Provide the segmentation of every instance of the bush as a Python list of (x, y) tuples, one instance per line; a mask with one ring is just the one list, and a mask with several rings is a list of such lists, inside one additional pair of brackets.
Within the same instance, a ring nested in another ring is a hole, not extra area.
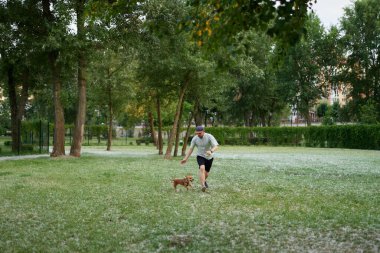
[(34, 149), (34, 145), (30, 144), (24, 144), (21, 146), (21, 150), (24, 151), (33, 151)]
[(149, 137), (143, 137), (145, 138), (136, 139), (136, 144), (139, 145), (143, 144), (144, 143), (147, 145), (149, 145), (149, 143), (153, 143), (153, 140)]
[(380, 149), (380, 124), (375, 125), (340, 125), (322, 126), (300, 127), (264, 127), (244, 128), (238, 127), (234, 128), (224, 127), (209, 127), (206, 131), (214, 135), (220, 145), (262, 145), (285, 146), (299, 146), (303, 145), (309, 147), (349, 148), (364, 149)]

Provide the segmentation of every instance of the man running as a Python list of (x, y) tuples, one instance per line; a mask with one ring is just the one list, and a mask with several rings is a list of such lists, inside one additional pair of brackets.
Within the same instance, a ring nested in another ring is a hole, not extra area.
[(190, 147), (186, 155), (182, 161), (181, 159), (181, 164), (185, 164), (192, 153), (195, 145), (197, 148), (197, 160), (199, 167), (199, 177), (202, 189), (204, 193), (208, 187), (206, 179), (208, 178), (211, 168), (213, 161), (213, 153), (217, 150), (219, 145), (217, 141), (213, 135), (206, 133), (203, 126), (197, 126), (196, 128), (195, 135), (192, 139)]

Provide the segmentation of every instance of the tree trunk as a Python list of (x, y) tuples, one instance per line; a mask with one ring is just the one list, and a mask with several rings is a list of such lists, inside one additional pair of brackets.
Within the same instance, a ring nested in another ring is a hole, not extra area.
[(108, 130), (107, 143), (107, 151), (109, 151), (111, 150), (112, 140), (112, 132), (113, 114), (112, 94), (112, 90), (110, 82), (108, 85), (108, 98), (109, 116)]
[(112, 141), (113, 127), (112, 129), (113, 117), (113, 112), (112, 107), (109, 108), (109, 112), (110, 118), (109, 116), (108, 132), (107, 147), (107, 151), (110, 151), (111, 149)]
[(248, 110), (244, 112), (244, 125), (245, 127), (249, 127), (251, 123), (252, 116), (252, 112), (249, 110)]
[(266, 123), (265, 114), (264, 113), (260, 113), (260, 119), (262, 127), (266, 127)]
[[(54, 131), (53, 150), (50, 156), (54, 157), (61, 156), (65, 155), (65, 131), (64, 122), (65, 124), (64, 115), (64, 110), (61, 101), (61, 93), (62, 89), (61, 76), (61, 66), (57, 62), (59, 51), (55, 50), (48, 53), (48, 59), (52, 73), (53, 91), (54, 115)], [(43, 15), (49, 25), (54, 22), (54, 16), (50, 9), (51, 0), (42, 0)], [(45, 32), (46, 37), (48, 37), (50, 32), (47, 26)]]
[(20, 149), (20, 127), (21, 121), (19, 120), (18, 111), (18, 103), (14, 77), (14, 66), (10, 63), (7, 67), (7, 76), (8, 94), (11, 110), (11, 130), (12, 148), (12, 152), (18, 152)]
[(301, 115), (305, 120), (307, 126), (311, 126), (311, 122), (310, 118), (309, 111), (308, 109), (304, 110), (300, 110), (300, 113)]
[(195, 102), (194, 117), (194, 118), (196, 126), (202, 125), (202, 121), (203, 117), (201, 112), (200, 111), (200, 104), (198, 100)]
[(81, 148), (84, 134), (85, 116), (86, 108), (86, 88), (85, 67), (86, 69), (85, 63), (85, 59), (82, 53), (79, 57), (78, 78), (78, 102), (77, 113), (74, 128), (73, 138), (73, 142), (71, 147), (70, 154), (71, 156), (80, 157), (81, 152)]
[(180, 109), (179, 118), (177, 126), (175, 142), (174, 157), (177, 157), (178, 153), (179, 139), (181, 128), (181, 121), (183, 113), (183, 110), (184, 100), (183, 98), (181, 102)]
[(151, 110), (149, 110), (148, 114), (148, 118), (149, 122), (150, 130), (152, 136), (151, 137), (154, 144), (158, 149), (157, 139), (154, 127), (154, 121), (153, 114)]
[(163, 155), (163, 146), (162, 129), (162, 120), (161, 116), (160, 101), (160, 97), (161, 96), (157, 95), (156, 104), (157, 109), (158, 127), (158, 143), (159, 155)]
[(307, 126), (311, 126), (311, 120), (309, 112), (306, 114), (306, 122)]
[(63, 107), (61, 101), (61, 87), (62, 89), (60, 74), (60, 67), (57, 63), (58, 53), (59, 52), (55, 51), (49, 53), (49, 61), (52, 73), (53, 87), (54, 114), (54, 133), (53, 150), (50, 156), (54, 157), (63, 156), (65, 155), (65, 131), (64, 122), (65, 124), (64, 116), (64, 112)]
[(30, 84), (31, 84), (30, 79), (29, 70), (27, 69), (25, 69), (22, 76), (22, 87), (20, 99), (18, 105), (18, 119), (21, 121), (25, 113), (25, 107), (28, 100)]
[[(74, 128), (73, 141), (70, 152), (70, 156), (80, 157), (83, 137), (84, 135), (84, 131), (86, 108), (86, 61), (84, 49), (79, 52), (78, 59), (78, 105), (76, 118)], [(81, 43), (84, 43), (85, 32), (84, 29), (84, 8), (85, 0), (77, 0), (77, 36)]]
[(190, 130), (191, 124), (193, 117), (194, 113), (192, 112), (190, 117), (189, 118), (187, 123), (187, 127), (185, 136), (182, 149), (181, 155), (184, 156), (186, 155), (186, 151), (188, 142), (188, 139), (190, 134)]
[(170, 159), (173, 145), (174, 137), (176, 136), (178, 121), (179, 121), (180, 113), (181, 108), (180, 108), (183, 103), (184, 96), (186, 92), (188, 86), (190, 82), (190, 79), (186, 77), (185, 84), (181, 87), (179, 99), (177, 105), (175, 117), (172, 129), (169, 140), (168, 141), (168, 146), (165, 155), (165, 159)]
[(10, 103), (11, 111), (11, 126), (12, 134), (11, 132), (12, 144), (12, 152), (19, 152), (21, 148), (21, 122), (25, 112), (25, 106), (28, 98), (28, 94), (30, 85), (29, 70), (25, 69), (22, 75), (22, 87), (20, 95), (17, 94), (16, 82), (14, 76), (14, 65), (9, 63), (8, 62), (7, 69), (7, 75), (8, 95)]

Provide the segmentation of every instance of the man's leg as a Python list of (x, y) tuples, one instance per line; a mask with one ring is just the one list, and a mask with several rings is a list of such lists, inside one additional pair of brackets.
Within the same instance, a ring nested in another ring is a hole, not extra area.
[(208, 188), (208, 184), (206, 180), (207, 180), (209, 174), (206, 170), (205, 172), (205, 180), (204, 184), (206, 188)]
[(213, 161), (213, 159), (209, 160), (206, 160), (205, 163), (205, 182), (204, 184), (207, 189), (208, 187), (208, 185), (206, 181), (209, 175), (209, 171), (210, 172)]
[(205, 165), (200, 165), (199, 170), (199, 178), (202, 189), (204, 187), (205, 183), (206, 176)]

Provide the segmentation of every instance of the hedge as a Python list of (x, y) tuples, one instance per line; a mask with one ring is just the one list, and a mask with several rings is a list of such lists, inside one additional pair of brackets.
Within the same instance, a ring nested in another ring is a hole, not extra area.
[(361, 149), (367, 149), (380, 150), (380, 124), (375, 125), (346, 125), (324, 126), (296, 127), (255, 127), (251, 128), (243, 127), (207, 127), (206, 132), (213, 134), (221, 145), (261, 145), (284, 146), (297, 146), (338, 148)]
[[(374, 125), (345, 125), (323, 126), (299, 127), (255, 127), (251, 128), (245, 127), (207, 127), (206, 131), (214, 135), (221, 145), (261, 145), (284, 146), (296, 146), (319, 147), (338, 148), (361, 149), (369, 149), (380, 150), (380, 124)], [(22, 123), (22, 138), (26, 139), (22, 142), (27, 144), (28, 134), (33, 132), (35, 137), (39, 138), (41, 121), (27, 121)], [(103, 125), (91, 125), (86, 127), (86, 135), (96, 136), (107, 135), (107, 126)], [(49, 124), (49, 132), (52, 136), (54, 126), (53, 124)], [(72, 129), (73, 125), (65, 125), (66, 130)], [(47, 121), (43, 122), (46, 128)], [(191, 131), (195, 131), (194, 127)]]

